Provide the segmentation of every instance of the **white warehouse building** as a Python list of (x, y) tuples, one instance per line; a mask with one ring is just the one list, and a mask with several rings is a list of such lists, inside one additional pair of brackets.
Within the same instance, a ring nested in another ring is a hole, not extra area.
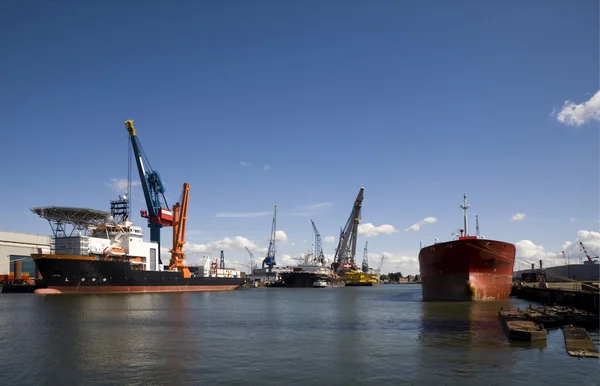
[(53, 239), (49, 236), (37, 235), (34, 234), (0, 231), (0, 275), (9, 275), (14, 273), (14, 261), (21, 261), (21, 269), (22, 275), (28, 275), (32, 279), (37, 277), (37, 270), (30, 254), (37, 253), (41, 249), (42, 253), (51, 253)]

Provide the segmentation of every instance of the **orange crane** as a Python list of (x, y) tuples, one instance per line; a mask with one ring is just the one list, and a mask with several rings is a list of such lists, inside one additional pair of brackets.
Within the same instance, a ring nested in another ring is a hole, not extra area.
[(187, 217), (188, 201), (190, 186), (188, 183), (184, 183), (181, 201), (176, 203), (173, 208), (173, 247), (170, 251), (171, 255), (171, 261), (170, 259), (169, 269), (177, 269), (183, 273), (184, 278), (190, 278), (191, 275), (188, 267), (184, 265), (185, 253), (183, 252), (183, 248), (185, 241), (185, 234)]

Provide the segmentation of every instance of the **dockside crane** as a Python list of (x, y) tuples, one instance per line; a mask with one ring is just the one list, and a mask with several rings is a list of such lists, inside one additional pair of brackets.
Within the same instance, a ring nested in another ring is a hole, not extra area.
[(321, 236), (313, 220), (311, 220), (311, 223), (313, 228), (315, 239), (315, 243), (314, 258), (317, 264), (325, 265), (326, 263), (326, 258), (323, 251)]
[(161, 245), (160, 236), (160, 231), (163, 226), (173, 226), (174, 222), (174, 212), (170, 210), (164, 195), (165, 191), (162, 181), (158, 172), (152, 169), (148, 160), (144, 153), (141, 145), (136, 133), (132, 120), (126, 120), (125, 125), (130, 137), (131, 142), (146, 204), (147, 210), (140, 210), (141, 217), (148, 219), (148, 226), (150, 229), (150, 241), (158, 243), (158, 251), (159, 263), (162, 267), (162, 260), (160, 254)]
[(268, 268), (268, 273), (272, 272), (272, 268), (276, 265), (275, 257), (276, 251), (276, 224), (277, 204), (274, 208), (274, 213), (272, 223), (272, 227), (268, 251), (266, 256), (263, 260), (262, 265), (263, 270), (266, 264)]
[(586, 248), (582, 242), (580, 240), (580, 246), (584, 253), (588, 261), (587, 260), (586, 264), (594, 264), (598, 263), (598, 260), (591, 260), (594, 259), (598, 259), (599, 257), (597, 256), (591, 257), (588, 252)]
[(382, 268), (385, 256), (385, 252), (384, 254), (382, 254), (379, 264), (379, 265), (376, 272), (377, 272), (378, 275), (382, 274), (381, 273)]
[(368, 241), (366, 241), (363, 253), (362, 269), (363, 273), (368, 273), (369, 268), (368, 264)]
[(352, 270), (356, 270), (356, 265), (354, 259), (356, 252), (357, 233), (360, 220), (362, 203), (364, 195), (364, 187), (361, 187), (359, 192), (355, 200), (352, 211), (343, 230), (341, 231), (338, 246), (336, 250), (334, 261), (332, 264), (332, 270), (337, 274)]
[(250, 264), (249, 268), (250, 270), (250, 274), (257, 268), (255, 264), (254, 258), (254, 254), (250, 251), (248, 247), (245, 247), (245, 248), (249, 254), (250, 258)]
[(185, 253), (183, 252), (183, 248), (185, 241), (185, 235), (187, 218), (188, 204), (188, 200), (190, 187), (188, 183), (183, 183), (183, 190), (181, 200), (174, 205), (173, 210), (173, 248), (170, 250), (171, 256), (169, 267), (170, 270), (177, 269), (183, 273), (184, 278), (190, 278), (191, 275), (188, 267), (183, 264), (185, 257)]

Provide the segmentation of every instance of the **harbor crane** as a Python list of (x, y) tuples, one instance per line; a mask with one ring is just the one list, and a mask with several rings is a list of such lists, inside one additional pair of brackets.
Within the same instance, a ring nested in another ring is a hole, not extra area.
[(385, 252), (384, 254), (382, 254), (379, 264), (379, 265), (376, 272), (377, 272), (378, 275), (382, 274), (381, 273), (382, 268), (385, 256)]
[(311, 222), (313, 229), (315, 237), (315, 242), (314, 259), (317, 264), (324, 265), (326, 264), (326, 258), (323, 251), (321, 236), (313, 220), (311, 220)]
[(141, 217), (148, 219), (148, 226), (150, 229), (150, 241), (158, 243), (158, 251), (159, 263), (162, 267), (162, 260), (160, 254), (161, 245), (160, 236), (161, 228), (165, 226), (169, 227), (174, 225), (174, 214), (169, 208), (164, 194), (165, 190), (162, 181), (158, 172), (152, 169), (148, 160), (144, 153), (141, 145), (136, 133), (132, 120), (128, 120), (124, 123), (129, 134), (146, 204), (147, 210), (140, 210)]
[(188, 183), (184, 183), (181, 201), (176, 203), (173, 208), (173, 248), (170, 250), (171, 258), (169, 266), (169, 270), (177, 269), (183, 273), (184, 278), (190, 278), (191, 275), (188, 267), (184, 265), (185, 255), (183, 248), (185, 241), (185, 235), (187, 218), (188, 204), (188, 200), (190, 187)]
[(364, 187), (361, 187), (359, 192), (355, 200), (351, 213), (343, 230), (341, 231), (338, 245), (332, 265), (332, 270), (337, 274), (344, 272), (356, 270), (356, 264), (354, 260), (356, 252), (356, 247), (358, 227), (360, 220), (362, 203), (364, 195)]
[(266, 264), (268, 268), (268, 273), (272, 272), (272, 268), (276, 265), (275, 257), (276, 251), (276, 224), (277, 204), (274, 208), (274, 213), (272, 223), (272, 227), (269, 245), (268, 251), (266, 256), (263, 260), (262, 265), (263, 270)]
[(250, 273), (251, 273), (257, 268), (255, 264), (254, 258), (254, 254), (252, 253), (248, 247), (245, 247), (245, 248), (249, 254), (250, 258), (250, 267), (249, 265)]
[(598, 260), (591, 260), (594, 259), (598, 259), (599, 257), (597, 256), (591, 257), (583, 243), (580, 240), (580, 249), (583, 250), (584, 253), (588, 261), (587, 260), (586, 264), (597, 264), (598, 262)]
[(368, 273), (369, 268), (368, 263), (368, 241), (366, 241), (363, 253), (362, 269), (363, 273)]

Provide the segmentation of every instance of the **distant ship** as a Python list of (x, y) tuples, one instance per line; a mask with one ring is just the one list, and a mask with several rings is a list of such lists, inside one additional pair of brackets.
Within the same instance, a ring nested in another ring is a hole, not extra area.
[[(32, 208), (33, 212), (48, 220), (53, 227), (55, 242), (53, 254), (31, 254), (47, 288), (35, 291), (39, 293), (110, 293), (173, 292), (232, 290), (239, 288), (247, 280), (239, 277), (220, 277), (211, 271), (207, 272), (201, 267), (183, 267), (186, 269), (170, 269), (160, 263), (158, 243), (143, 241), (142, 229), (124, 218), (117, 221), (111, 213), (88, 209), (54, 207)], [(112, 209), (119, 206), (128, 205), (123, 199), (111, 202)], [(73, 227), (71, 231), (65, 230), (68, 223)]]
[(479, 228), (477, 220), (477, 236), (468, 235), (467, 220), (467, 210), (466, 195), (464, 195), (462, 207), (464, 214), (464, 229), (460, 230), (460, 234), (456, 240), (439, 243), (423, 247), (419, 253), (419, 262), (423, 301), (479, 301), (505, 299), (509, 298), (512, 286), (512, 276), (516, 253), (515, 245), (507, 242), (487, 239), (479, 236)]
[(327, 287), (338, 287), (344, 285), (344, 281), (337, 277), (327, 263), (327, 260), (323, 251), (321, 237), (315, 223), (311, 220), (312, 227), (314, 232), (315, 242), (315, 250), (308, 253), (303, 257), (302, 262), (295, 267), (291, 267), (291, 271), (281, 273), (280, 279), (268, 285), (270, 287), (288, 287), (321, 288), (325, 282)]

